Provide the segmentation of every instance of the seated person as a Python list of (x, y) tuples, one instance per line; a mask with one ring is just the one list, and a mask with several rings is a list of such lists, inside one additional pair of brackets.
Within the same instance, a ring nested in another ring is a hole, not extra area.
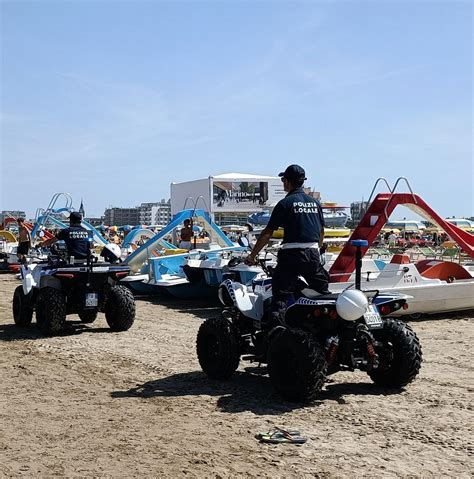
[(62, 239), (66, 244), (69, 257), (73, 256), (76, 259), (87, 259), (89, 252), (90, 244), (89, 240), (90, 236), (89, 231), (81, 226), (82, 216), (79, 212), (72, 212), (69, 217), (70, 225), (69, 227), (59, 231), (56, 236), (38, 244), (37, 247), (46, 247)]

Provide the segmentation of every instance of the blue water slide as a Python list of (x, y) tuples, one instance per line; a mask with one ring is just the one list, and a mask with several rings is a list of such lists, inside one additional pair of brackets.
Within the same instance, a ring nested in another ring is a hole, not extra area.
[(194, 217), (201, 218), (214, 231), (226, 246), (231, 247), (235, 246), (233, 243), (212, 220), (210, 216), (206, 211), (199, 209), (187, 209), (176, 214), (172, 220), (167, 226), (130, 255), (129, 255), (125, 261), (130, 267), (132, 272), (136, 273), (140, 270), (150, 256), (150, 251), (154, 250), (159, 245), (163, 243), (165, 237), (186, 220)]

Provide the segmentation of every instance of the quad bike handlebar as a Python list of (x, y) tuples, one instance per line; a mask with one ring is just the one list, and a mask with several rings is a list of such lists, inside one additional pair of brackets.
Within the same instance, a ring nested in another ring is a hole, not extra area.
[(264, 272), (265, 273), (269, 276), (272, 276), (273, 272), (273, 268), (269, 267), (268, 267), (266, 263), (272, 261), (270, 258), (264, 258), (256, 259), (258, 260), (254, 263), (250, 264), (245, 259), (238, 257), (234, 257), (229, 261), (228, 265), (229, 269), (237, 266), (241, 264), (245, 264), (250, 267), (253, 266), (260, 266)]

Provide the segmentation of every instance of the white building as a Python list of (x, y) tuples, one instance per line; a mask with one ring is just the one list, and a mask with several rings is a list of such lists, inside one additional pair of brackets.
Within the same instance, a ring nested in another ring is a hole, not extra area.
[(279, 200), (285, 196), (283, 185), (279, 177), (257, 175), (241, 173), (227, 173), (220, 175), (211, 176), (203, 179), (171, 184), (171, 214), (173, 215), (184, 209), (198, 208), (210, 212), (218, 224), (246, 223), (248, 215), (274, 206)]
[(167, 200), (163, 199), (159, 202), (143, 203), (138, 207), (139, 211), (139, 223), (147, 225), (166, 225), (170, 222), (171, 218), (171, 205), (170, 200), (166, 201)]

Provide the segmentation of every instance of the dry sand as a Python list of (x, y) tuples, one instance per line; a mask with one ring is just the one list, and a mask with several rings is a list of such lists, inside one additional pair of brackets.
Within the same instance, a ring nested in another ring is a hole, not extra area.
[[(0, 278), (0, 422), (0, 477), (13, 477), (247, 477), (471, 477), (472, 465), (473, 423), (473, 312), (441, 317), (412, 323), (422, 342), (424, 359), (420, 376), (402, 392), (391, 393), (374, 386), (364, 373), (340, 373), (332, 376), (316, 403), (303, 407), (285, 402), (273, 392), (265, 371), (244, 363), (232, 380), (222, 383), (211, 382), (201, 373), (195, 352), (196, 332), (202, 320), (218, 312), (217, 305), (202, 302), (186, 303), (173, 300), (137, 299), (137, 319), (132, 329), (124, 333), (109, 333), (103, 314), (91, 327), (79, 325), (77, 317), (71, 317), (74, 331), (62, 337), (43, 338), (34, 327), (18, 330), (13, 324), (10, 300), (18, 282), (9, 274)], [(275, 425), (301, 430), (310, 440), (303, 446), (259, 444), (253, 435)]]

